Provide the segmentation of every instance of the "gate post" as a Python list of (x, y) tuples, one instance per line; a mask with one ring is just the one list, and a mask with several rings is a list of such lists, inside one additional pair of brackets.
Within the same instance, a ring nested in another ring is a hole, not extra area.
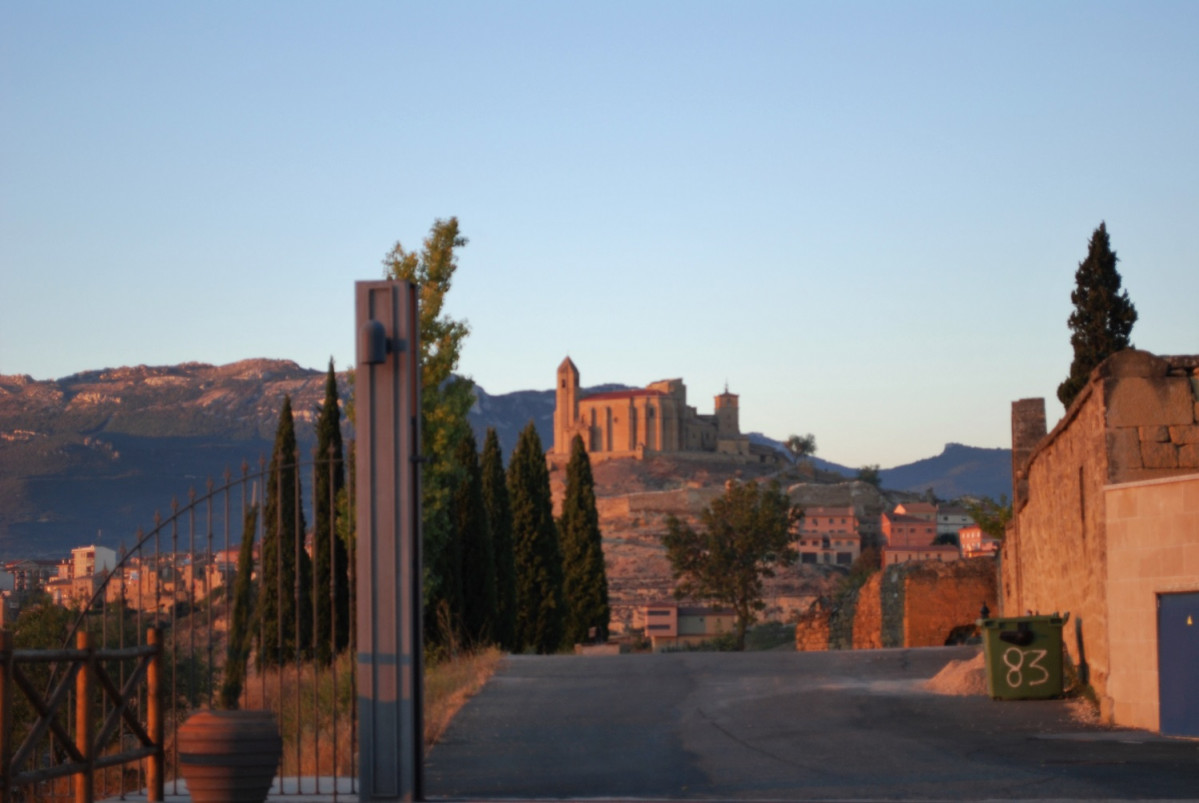
[(147, 733), (152, 741), (155, 751), (146, 761), (147, 800), (153, 803), (161, 803), (164, 796), (164, 771), (165, 755), (162, 680), (162, 643), (160, 627), (156, 625), (148, 628), (146, 634), (147, 644), (153, 647), (155, 651), (150, 658), (147, 670)]
[(359, 799), (364, 800), (422, 800), (422, 622), (420, 477), (419, 472), (421, 395), (420, 353), (416, 286), (409, 282), (377, 281), (356, 283), (357, 358), (356, 363), (356, 473), (357, 676), (359, 725)]
[(75, 721), (75, 732), (76, 747), (84, 759), (84, 769), (75, 776), (75, 803), (91, 803), (94, 799), (94, 757), (92, 748), (93, 730), (93, 723), (90, 712), (94, 654), (91, 648), (90, 634), (84, 630), (76, 633), (77, 649), (85, 654), (79, 660), (80, 665), (76, 678)]
[(12, 718), (12, 686), (11, 671), (13, 660), (13, 636), (10, 630), (0, 630), (0, 803), (8, 803), (9, 797), (11, 774), (10, 762), (11, 758)]

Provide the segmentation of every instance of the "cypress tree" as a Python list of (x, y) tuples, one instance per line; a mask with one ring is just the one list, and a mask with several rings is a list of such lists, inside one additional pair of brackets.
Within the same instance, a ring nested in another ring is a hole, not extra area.
[(1068, 377), (1058, 386), (1058, 398), (1067, 409), (1087, 382), (1091, 371), (1101, 362), (1115, 352), (1133, 347), (1129, 336), (1138, 315), (1126, 291), (1121, 291), (1121, 277), (1116, 267), (1118, 257), (1111, 249), (1105, 222), (1101, 222), (1090, 239), (1087, 258), (1079, 264), (1075, 277), (1076, 285), (1070, 296), (1075, 308), (1068, 319), (1074, 356)]
[(220, 704), (222, 709), (233, 710), (238, 708), (245, 678), (254, 608), (253, 561), (253, 550), (258, 510), (257, 506), (252, 506), (245, 511), (243, 522), (243, 532), (240, 547), (231, 603), (231, 613), (224, 674), (220, 692)]
[(332, 360), (330, 360), (326, 379), (325, 396), (316, 425), (317, 444), (314, 476), (314, 536), (315, 604), (316, 626), (314, 637), (315, 657), (321, 663), (327, 665), (335, 655), (348, 645), (350, 623), (349, 602), (348, 555), (342, 539), (334, 535), (333, 520), (337, 497), (346, 485), (337, 381)]
[(463, 470), (461, 480), (456, 488), (452, 506), (455, 530), (461, 547), (462, 561), (462, 618), (463, 634), (470, 644), (493, 644), (497, 603), (494, 549), (483, 496), (482, 479), (474, 433), (468, 429), (456, 450), (456, 461)]
[(563, 560), (563, 582), (566, 622), (566, 644), (580, 643), (590, 639), (590, 629), (595, 628), (595, 640), (606, 642), (610, 617), (607, 581), (591, 464), (581, 437), (576, 435), (572, 441), (571, 456), (567, 468), (565, 495), (559, 527)]
[(508, 469), (508, 482), (512, 514), (515, 575), (516, 579), (516, 644), (523, 649), (532, 649), (539, 653), (552, 653), (563, 644), (562, 558), (552, 511), (552, 501), (545, 455), (534, 424), (530, 421), (520, 435)]
[(262, 544), (261, 600), (262, 624), (259, 658), (261, 666), (276, 666), (293, 659), (299, 650), (301, 657), (310, 653), (312, 629), (311, 578), (311, 561), (303, 546), (305, 524), (295, 496), (299, 490), (296, 441), (290, 396), (285, 396), (278, 423), (269, 474), (264, 511), (264, 534)]
[(482, 453), (481, 476), (483, 499), (491, 534), (494, 557), (496, 594), (496, 612), (494, 620), (494, 639), (506, 650), (513, 651), (517, 649), (515, 638), (516, 592), (512, 534), (512, 515), (498, 436), (494, 428), (488, 428)]

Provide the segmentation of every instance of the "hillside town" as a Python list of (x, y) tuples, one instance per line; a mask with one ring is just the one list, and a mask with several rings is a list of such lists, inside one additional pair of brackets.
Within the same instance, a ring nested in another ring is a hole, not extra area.
[[(105, 603), (149, 613), (166, 613), (176, 605), (194, 605), (229, 587), (237, 570), (237, 548), (192, 552), (124, 555), (109, 547), (93, 544), (76, 548), (59, 560), (22, 559), (6, 562), (0, 570), (0, 626), (13, 621), (27, 603), (43, 598), (66, 609)], [(963, 559), (994, 557), (1001, 542), (985, 534), (962, 507), (917, 501), (901, 502), (872, 521), (859, 506), (814, 506), (806, 508), (793, 534), (798, 566), (836, 567), (833, 571), (848, 569), (860, 556), (864, 546), (877, 548), (882, 567), (915, 561), (951, 562)], [(727, 616), (704, 606), (657, 602), (637, 605), (632, 615), (632, 629), (643, 630), (655, 647), (699, 643), (727, 631)], [(659, 610), (673, 610), (678, 621), (666, 633), (653, 618)], [(313, 553), (311, 531), (304, 546), (311, 558)], [(622, 622), (613, 622), (612, 633), (626, 630)], [(256, 566), (260, 556), (256, 545), (254, 555)]]

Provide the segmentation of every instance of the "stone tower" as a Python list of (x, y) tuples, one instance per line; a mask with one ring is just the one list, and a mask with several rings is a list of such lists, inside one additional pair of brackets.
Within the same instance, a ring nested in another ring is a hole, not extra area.
[(717, 438), (724, 438), (739, 435), (739, 426), (738, 395), (730, 393), (726, 384), (724, 393), (716, 396), (714, 406), (717, 423)]
[(554, 421), (554, 439), (553, 450), (555, 454), (570, 454), (571, 432), (578, 418), (579, 371), (568, 355), (557, 369), (556, 396), (556, 403)]

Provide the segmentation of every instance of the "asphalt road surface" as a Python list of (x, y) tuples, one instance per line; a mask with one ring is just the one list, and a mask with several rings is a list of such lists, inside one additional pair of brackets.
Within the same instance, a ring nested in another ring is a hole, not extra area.
[(950, 660), (972, 657), (977, 647), (814, 653), (688, 653), (594, 657), (515, 657), (464, 707), (426, 761), (425, 792), (429, 798), (733, 798), (766, 800), (1199, 799), (1199, 740), (1171, 739), (1140, 731), (1114, 730), (1078, 722), (1065, 701), (993, 701), (988, 698), (944, 696), (925, 691), (921, 686)]

